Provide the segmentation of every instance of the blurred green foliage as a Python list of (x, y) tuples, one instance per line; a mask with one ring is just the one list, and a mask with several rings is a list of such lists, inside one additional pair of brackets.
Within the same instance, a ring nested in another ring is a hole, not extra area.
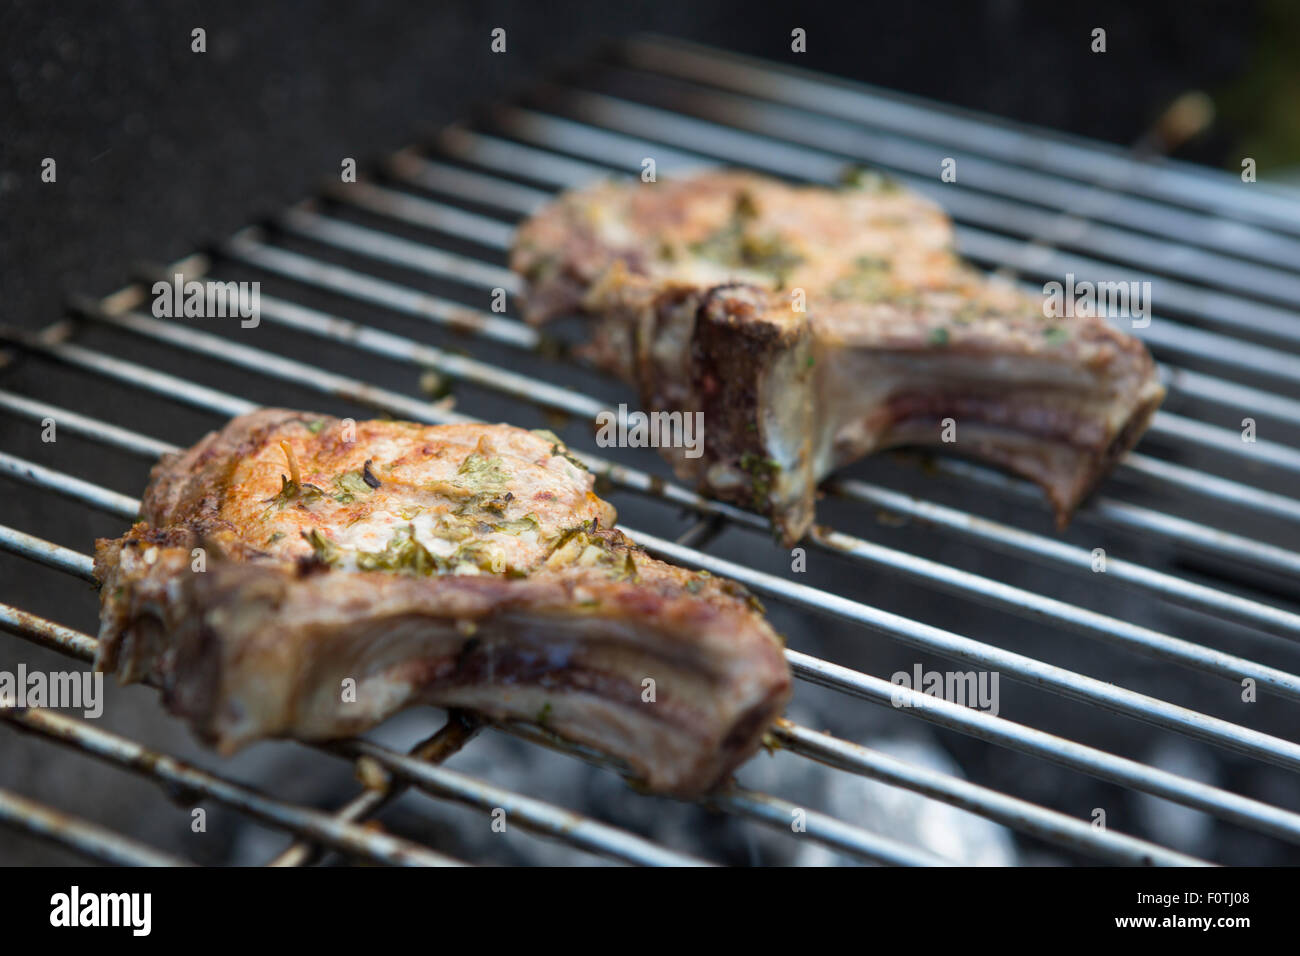
[(1247, 69), (1240, 79), (1215, 97), (1219, 118), (1233, 137), (1235, 154), (1225, 158), (1225, 166), (1239, 172), (1242, 157), (1252, 157), (1257, 161), (1259, 178), (1300, 179), (1300, 3), (1295, 0), (1268, 0), (1257, 9), (1256, 41)]

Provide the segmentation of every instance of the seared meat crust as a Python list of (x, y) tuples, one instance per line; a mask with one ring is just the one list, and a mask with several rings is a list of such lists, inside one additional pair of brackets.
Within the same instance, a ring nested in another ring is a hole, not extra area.
[[(899, 445), (933, 445), (995, 463), (1042, 485), (1063, 527), (1076, 506), (1142, 433), (1164, 395), (1147, 349), (1097, 317), (1045, 319), (1041, 300), (968, 267), (953, 251), (951, 223), (935, 205), (886, 182), (874, 179), (848, 190), (788, 186), (750, 173), (719, 171), (650, 184), (606, 183), (563, 195), (519, 228), (510, 264), (529, 281), (526, 318), (537, 323), (567, 312), (591, 317), (588, 357), (637, 386), (649, 411), (705, 411), (704, 455), (696, 460), (666, 449), (680, 476), (709, 493), (768, 513), (787, 542), (796, 541), (812, 520), (815, 485), (835, 468), (872, 451)], [(948, 418), (956, 425), (951, 444), (944, 438)]]
[(225, 753), (268, 735), (320, 740), (360, 733), (402, 707), (419, 704), (467, 708), (496, 718), (526, 720), (623, 761), (648, 788), (686, 796), (711, 790), (754, 751), (790, 696), (790, 677), (780, 641), (740, 586), (655, 561), (614, 528), (615, 510), (592, 493), (593, 477), (567, 457), (556, 436), (504, 426), (430, 426), (388, 421), (356, 422), (269, 408), (240, 418), (155, 467), (138, 522), (122, 539), (97, 541), (96, 575), (103, 584), (99, 666), (125, 681), (152, 680), (162, 685), (166, 705)]

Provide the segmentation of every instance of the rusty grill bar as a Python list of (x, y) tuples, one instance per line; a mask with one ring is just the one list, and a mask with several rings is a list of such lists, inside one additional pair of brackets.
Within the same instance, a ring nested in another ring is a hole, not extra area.
[[(1300, 640), (1300, 615), (1291, 601), (1244, 593), (1235, 575), (1184, 571), (1123, 557), (1125, 534), (1224, 568), (1250, 567), (1293, 589), (1300, 569), (1296, 540), (1299, 412), (1300, 195), (1173, 163), (1142, 162), (1118, 150), (654, 36), (628, 43), (553, 85), (377, 163), (362, 182), (339, 185), (172, 265), (140, 265), (136, 282), (101, 300), (73, 299), (73, 316), (37, 334), (3, 330), (18, 362), (50, 362), (221, 418), (253, 410), (260, 402), (133, 361), (132, 345), (167, 348), (268, 386), (427, 422), (474, 421), (467, 413), (318, 365), (313, 343), (444, 377), (494, 400), (589, 421), (610, 403), (575, 387), (549, 336), (481, 306), (495, 288), (518, 294), (520, 281), (501, 264), (515, 223), (562, 188), (605, 176), (632, 176), (650, 156), (663, 173), (717, 163), (741, 165), (800, 181), (831, 182), (853, 161), (879, 166), (943, 204), (956, 220), (960, 249), (972, 260), (1037, 281), (1070, 272), (1088, 280), (1155, 275), (1155, 300), (1168, 311), (1139, 331), (1158, 358), (1173, 401), (1192, 412), (1160, 411), (1142, 450), (1126, 456), (1115, 480), (1080, 512), (1079, 523), (1108, 550), (1106, 579), (1160, 604), (1190, 609), (1251, 648), (1247, 657), (821, 525), (802, 543), (827, 556), (1110, 645), (1300, 702), (1300, 675), (1258, 660)], [(73, 719), (45, 711), (7, 709), (0, 716), (10, 726), (241, 812), (297, 838), (272, 865), (306, 865), (326, 847), (352, 858), (395, 864), (458, 864), (444, 854), (360, 825), (405, 788), (486, 810), (501, 806), (524, 828), (619, 861), (660, 866), (705, 862), (594, 819), (438, 765), (473, 739), (480, 725), (462, 714), (406, 755), (364, 740), (316, 749), (362, 766), (370, 786), (334, 813), (282, 801)], [(812, 613), (831, 615), (891, 640), (1294, 772), (1300, 770), (1299, 743), (707, 553), (719, 530), (765, 535), (766, 520), (575, 445), (574, 452), (620, 494), (697, 517), (677, 541), (623, 526), (658, 557), (736, 579), (761, 595)], [(901, 696), (924, 721), (1201, 811), (1276, 839), (1300, 844), (1300, 813), (985, 712), (946, 702), (797, 650), (786, 652), (799, 679), (890, 708)], [(774, 743), (805, 758), (942, 801), (1071, 851), (1108, 862), (1186, 865), (1208, 861), (783, 720), (773, 731)], [(936, 535), (1070, 574), (1092, 574), (1090, 549), (876, 482), (844, 477), (827, 484), (831, 497), (923, 525)], [(291, 354), (147, 314), (149, 283), (170, 275), (262, 280), (261, 320), (307, 345)], [(0, 791), (0, 821), (108, 863), (182, 863), (114, 832)], [(65, 432), (148, 461), (176, 446), (92, 415), (0, 388), (0, 413), (31, 422), (53, 417)], [(136, 515), (137, 499), (41, 463), (0, 451), (0, 475), (128, 521)], [(934, 854), (808, 809), (806, 837), (865, 860), (908, 866), (946, 863)], [(0, 628), (86, 662), (94, 657), (95, 638), (8, 605), (0, 605)], [(1003, 505), (1037, 494), (1024, 483), (977, 465), (939, 457), (926, 470), (952, 487), (989, 493)], [(0, 548), (82, 580), (92, 580), (90, 557), (17, 528), (0, 528)], [(736, 786), (709, 799), (710, 807), (788, 832), (793, 803)], [(488, 726), (594, 763), (603, 759), (525, 726)], [(1269, 438), (1243, 443), (1234, 423), (1243, 412), (1264, 420)], [(964, 187), (942, 186), (931, 173), (943, 157), (957, 157)], [(1250, 534), (1205, 519), (1216, 508), (1241, 517)], [(112, 336), (113, 348), (87, 347), (75, 339), (92, 330)], [(423, 333), (460, 336), (445, 347), (422, 340)]]

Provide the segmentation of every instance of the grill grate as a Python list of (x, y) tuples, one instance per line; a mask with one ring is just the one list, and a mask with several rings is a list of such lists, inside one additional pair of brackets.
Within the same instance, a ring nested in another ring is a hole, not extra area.
[[(652, 156), (660, 173), (723, 162), (799, 180), (834, 182), (847, 162), (870, 161), (941, 202), (955, 217), (960, 250), (971, 259), (1030, 279), (1152, 277), (1162, 313), (1143, 331), (1172, 395), (1143, 444), (1078, 517), (1086, 538), (1107, 550), (1106, 580), (1161, 609), (1158, 621), (1193, 622), (1231, 651), (822, 525), (803, 544), (823, 556), (1151, 658), (1300, 702), (1300, 675), (1254, 658), (1285, 657), (1300, 634), (1300, 615), (1288, 595), (1300, 566), (1293, 544), (1300, 501), (1291, 496), (1300, 453), (1284, 440), (1242, 441), (1234, 421), (1243, 413), (1262, 419), (1261, 433), (1295, 436), (1300, 423), (1300, 322), (1300, 197), (1179, 164), (1139, 160), (1120, 151), (674, 41), (646, 37), (530, 96), (380, 162), (366, 181), (333, 187), (264, 223), (168, 266), (142, 266), (137, 281), (103, 300), (73, 299), (73, 316), (35, 335), (5, 330), (18, 368), (44, 363), (222, 418), (307, 391), (332, 402), (434, 423), (473, 420), (445, 405), (370, 381), (428, 369), (465, 387), (461, 404), (494, 421), (544, 413), (589, 422), (619, 390), (560, 357), (557, 343), (514, 319), (476, 307), (493, 288), (518, 293), (519, 280), (500, 264), (515, 222), (565, 186), (636, 170)], [(408, 865), (460, 862), (362, 824), (405, 788), (484, 810), (501, 807), (524, 828), (616, 860), (649, 865), (701, 862), (625, 830), (440, 766), (481, 728), (458, 713), (436, 735), (405, 754), (362, 740), (317, 749), (365, 768), (370, 787), (332, 814), (281, 800), (68, 717), (35, 709), (0, 711), (11, 728), (59, 743), (202, 800), (214, 800), (297, 838), (272, 864), (305, 865), (325, 847), (354, 858)], [(1000, 674), (1041, 690), (1290, 771), (1300, 770), (1300, 743), (1132, 689), (707, 552), (719, 533), (766, 534), (765, 519), (697, 494), (624, 461), (578, 454), (655, 528), (692, 516), (678, 540), (623, 527), (661, 558), (733, 578), (784, 606), (834, 617), (920, 651)], [(1183, 805), (1284, 842), (1300, 844), (1300, 813), (1026, 724), (928, 697), (862, 671), (790, 649), (789, 660), (799, 679), (890, 708), (901, 696), (911, 717)], [(796, 755), (951, 804), (1086, 857), (1121, 863), (1201, 864), (1196, 857), (783, 720), (774, 740)], [(953, 542), (1038, 567), (1032, 578), (1068, 587), (1074, 574), (1092, 575), (1093, 550), (1064, 538), (901, 491), (884, 465), (879, 479), (843, 478), (828, 484), (829, 505), (854, 521), (866, 508)], [(173, 275), (262, 281), (259, 333), (218, 333), (146, 314), (150, 282)], [(110, 863), (176, 862), (122, 835), (0, 790), (0, 821)], [(0, 389), (0, 412), (31, 422), (53, 417), (63, 431), (146, 461), (173, 444), (33, 396)], [(41, 463), (0, 451), (0, 473), (123, 520), (135, 517), (137, 500)], [(981, 466), (942, 458), (928, 462), (925, 488), (1014, 512), (1035, 489)], [(866, 860), (909, 865), (948, 863), (931, 853), (809, 809), (805, 837)], [(95, 638), (3, 604), (0, 628), (88, 662)], [(0, 528), (0, 548), (83, 580), (91, 580), (90, 557), (15, 528)], [(789, 832), (794, 803), (736, 785), (708, 801), (711, 808)], [(490, 728), (597, 763), (601, 759), (522, 725)], [(941, 185), (931, 173), (945, 156), (958, 159), (962, 187)], [(327, 367), (341, 353), (349, 366), (385, 369), (360, 378)], [(195, 374), (170, 374), (150, 355), (189, 362)], [(903, 469), (903, 485), (915, 488), (917, 471)]]

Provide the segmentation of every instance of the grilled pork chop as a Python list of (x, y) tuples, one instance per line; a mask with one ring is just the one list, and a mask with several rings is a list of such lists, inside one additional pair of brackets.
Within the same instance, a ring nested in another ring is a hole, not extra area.
[(1164, 395), (1145, 347), (1096, 316), (1046, 320), (1041, 300), (981, 274), (954, 254), (951, 223), (937, 206), (885, 180), (865, 177), (853, 188), (794, 187), (742, 172), (712, 171), (657, 183), (605, 183), (560, 196), (519, 228), (510, 264), (529, 281), (525, 316), (535, 323), (569, 312), (591, 317), (588, 356), (636, 386), (648, 411), (704, 412), (704, 451), (698, 458), (667, 448), (678, 474), (707, 493), (768, 513), (788, 544), (799, 538), (812, 521), (815, 484), (837, 467), (877, 450), (900, 445), (935, 445), (996, 464), (1042, 485), (1063, 528), (1076, 506), (1140, 436)]
[(151, 680), (161, 685), (167, 706), (224, 753), (271, 735), (317, 740), (357, 734), (409, 704), (465, 708), (499, 719), (523, 719), (624, 761), (649, 789), (688, 796), (714, 787), (755, 750), (790, 696), (790, 676), (780, 640), (739, 585), (655, 561), (614, 528), (615, 510), (593, 493), (593, 479), (554, 436), (503, 425), (426, 426), (396, 421), (356, 422), (271, 408), (237, 418), (190, 449), (159, 461), (143, 500), (140, 521), (121, 539), (97, 541), (95, 572), (103, 587), (98, 667), (126, 681)]

